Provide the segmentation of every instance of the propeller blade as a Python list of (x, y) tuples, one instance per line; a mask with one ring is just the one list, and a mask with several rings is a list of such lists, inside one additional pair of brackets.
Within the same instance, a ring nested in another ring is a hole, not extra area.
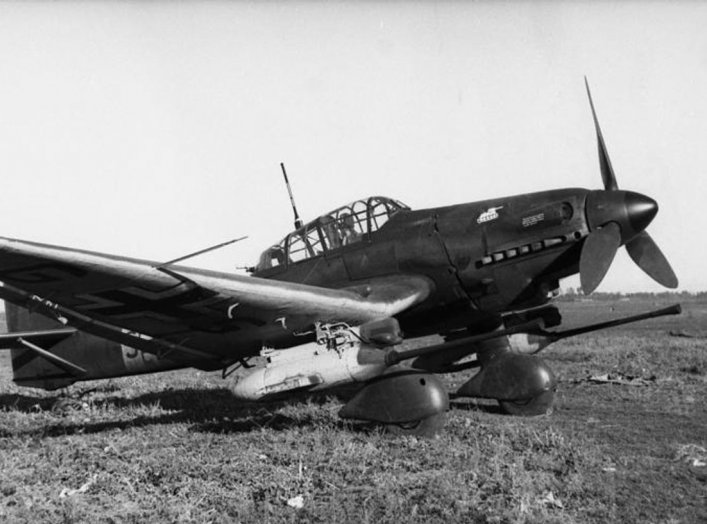
[(590, 233), (585, 240), (580, 257), (580, 278), (581, 286), (585, 294), (589, 294), (595, 290), (602, 281), (608, 270), (621, 243), (620, 226), (614, 222), (610, 222), (603, 227)]
[(631, 258), (647, 275), (660, 284), (668, 288), (675, 289), (678, 285), (678, 280), (670, 265), (662, 252), (654, 241), (646, 231), (643, 231), (626, 244), (626, 248)]
[(616, 179), (606, 147), (595, 110), (587, 78), (585, 77), (585, 84), (589, 100), (596, 131), (597, 137), (599, 158), (602, 178), (605, 190), (618, 190), (618, 185)]

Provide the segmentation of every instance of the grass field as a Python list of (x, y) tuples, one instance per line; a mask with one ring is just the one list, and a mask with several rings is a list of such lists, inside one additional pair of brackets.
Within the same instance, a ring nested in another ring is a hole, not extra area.
[[(561, 381), (553, 415), (526, 419), (501, 415), (491, 404), (455, 399), (443, 435), (434, 440), (391, 436), (338, 419), (339, 401), (331, 396), (274, 404), (244, 404), (234, 399), (218, 373), (186, 371), (81, 384), (68, 391), (77, 402), (57, 402), (58, 395), (13, 386), (7, 352), (0, 355), (0, 521), (17, 522), (696, 522), (707, 522), (707, 303), (691, 301), (681, 317), (667, 317), (559, 342), (542, 353)], [(635, 301), (561, 303), (567, 327), (660, 307), (666, 303), (648, 299)], [(593, 384), (582, 379), (611, 371), (652, 379), (647, 386)], [(460, 385), (469, 375), (445, 376), (451, 390)]]

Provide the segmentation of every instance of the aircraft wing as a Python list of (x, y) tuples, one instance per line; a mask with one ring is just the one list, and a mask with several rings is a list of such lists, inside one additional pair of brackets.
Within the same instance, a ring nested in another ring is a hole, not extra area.
[(56, 318), (63, 323), (86, 332), (146, 351), (189, 359), (217, 359), (225, 362), (257, 353), (263, 344), (276, 346), (292, 344), (292, 336), (311, 329), (314, 322), (345, 322), (356, 325), (372, 320), (393, 316), (422, 301), (429, 295), (432, 285), (426, 278), (412, 275), (395, 275), (371, 281), (351, 289), (332, 289), (178, 266), (160, 267), (159, 263), (17, 240), (0, 238), (0, 298)]

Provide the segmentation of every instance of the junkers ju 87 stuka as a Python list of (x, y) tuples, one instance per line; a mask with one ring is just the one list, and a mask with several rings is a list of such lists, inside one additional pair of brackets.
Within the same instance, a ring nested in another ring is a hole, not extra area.
[[(678, 287), (676, 275), (646, 230), (659, 208), (651, 197), (619, 189), (587, 86), (598, 142), (603, 190), (567, 188), (414, 211), (394, 198), (370, 197), (336, 209), (304, 224), (295, 210), (295, 230), (264, 252), (249, 276), (175, 265), (187, 256), (164, 264), (10, 239), (0, 239), (0, 298), (5, 299), (9, 333), (2, 336), (3, 346), (11, 349), (14, 381), (19, 385), (52, 390), (80, 381), (190, 367), (222, 371), (237, 397), (257, 401), (354, 384), (358, 386), (340, 410), (340, 416), (419, 433), (434, 433), (441, 428), (450, 397), (437, 374), (479, 369), (455, 394), (497, 400), (506, 412), (528, 416), (550, 411), (557, 384), (551, 370), (536, 353), (558, 339), (617, 324), (679, 312), (679, 306), (567, 331), (552, 330), (562, 323), (558, 308), (549, 302), (557, 295), (560, 279), (579, 273), (583, 291), (590, 294), (601, 282), (619, 248), (624, 245), (634, 262), (658, 283), (670, 288)], [(405, 340), (439, 333), (442, 343), (406, 350)], [(230, 373), (238, 367), (252, 368), (236, 381)], [(266, 357), (257, 368), (248, 361), (257, 356)]]

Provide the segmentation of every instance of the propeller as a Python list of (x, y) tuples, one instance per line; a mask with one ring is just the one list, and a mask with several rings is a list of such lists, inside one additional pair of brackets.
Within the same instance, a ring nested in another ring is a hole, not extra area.
[(626, 248), (631, 258), (643, 271), (660, 284), (671, 289), (677, 288), (678, 284), (678, 280), (664, 255), (657, 245), (647, 232), (643, 231), (626, 244)]
[(621, 233), (619, 225), (614, 222), (610, 222), (605, 226), (589, 234), (582, 249), (580, 260), (580, 278), (581, 286), (585, 294), (589, 294), (595, 290), (603, 279), (607, 272), (612, 262), (621, 243)]
[(589, 294), (595, 290), (604, 278), (620, 246), (623, 242), (631, 258), (646, 274), (663, 286), (675, 289), (678, 285), (678, 280), (666, 258), (645, 229), (653, 219), (658, 210), (658, 205), (653, 199), (635, 192), (619, 190), (618, 185), (595, 110), (587, 78), (585, 76), (585, 83), (594, 122), (597, 139), (599, 160), (604, 191), (591, 191), (587, 197), (586, 212), (590, 230), (582, 248), (579, 265), (581, 286), (585, 294)]
[(584, 78), (596, 132), (597, 135), (598, 149), (601, 173), (604, 186), (607, 191), (611, 191), (618, 190), (618, 186), (605, 143), (598, 120), (592, 98), (587, 78), (585, 77)]

